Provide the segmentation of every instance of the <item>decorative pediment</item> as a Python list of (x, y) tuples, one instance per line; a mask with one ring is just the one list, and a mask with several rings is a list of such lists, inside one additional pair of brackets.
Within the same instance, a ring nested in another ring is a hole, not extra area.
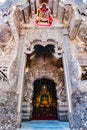
[(26, 43), (25, 46), (25, 53), (27, 54), (31, 54), (34, 50), (34, 46), (39, 45), (44, 46), (42, 47), (46, 47), (48, 45), (54, 45), (55, 50), (54, 55), (57, 59), (58, 58), (61, 57), (63, 52), (62, 43), (62, 31), (61, 33), (59, 29), (59, 31), (54, 29), (47, 29), (43, 28), (43, 29), (30, 30), (26, 37), (25, 42)]

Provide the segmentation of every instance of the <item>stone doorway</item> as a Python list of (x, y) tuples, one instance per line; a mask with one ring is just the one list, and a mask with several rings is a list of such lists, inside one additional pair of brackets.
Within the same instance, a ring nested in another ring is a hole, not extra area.
[(45, 78), (40, 78), (42, 79), (38, 79), (34, 81), (34, 89), (32, 103), (33, 101), (33, 108), (32, 119), (39, 120), (56, 120), (57, 118), (57, 103), (56, 88), (56, 84), (53, 80)]
[[(55, 97), (50, 99), (54, 99), (55, 108), (52, 108), (53, 107), (51, 103), (51, 108), (49, 107), (48, 111), (46, 114), (46, 110), (44, 114), (42, 112), (40, 115), (45, 115), (50, 111), (54, 109), (54, 116), (53, 118), (52, 113), (48, 113), (52, 115), (47, 117), (45, 118), (44, 116), (43, 119), (49, 118), (47, 119), (58, 119), (62, 121), (64, 121), (68, 119), (68, 109), (66, 97), (66, 92), (64, 80), (64, 71), (62, 62), (62, 58), (56, 58), (54, 54), (55, 50), (55, 46), (50, 44), (48, 44), (48, 45), (44, 47), (40, 45), (36, 45), (34, 46), (34, 50), (31, 54), (27, 54), (26, 64), (25, 71), (25, 79), (23, 95), (22, 110), (22, 119), (25, 120), (25, 119), (28, 120), (35, 119), (37, 116), (38, 118), (36, 119), (40, 119), (35, 113), (36, 113), (40, 113), (36, 111), (36, 106), (38, 106), (37, 104), (39, 104), (40, 108), (42, 105), (42, 110), (46, 108), (47, 110), (47, 106), (43, 104), (40, 103), (45, 102), (48, 106), (50, 105), (46, 103), (49, 101), (44, 101), (44, 98), (48, 98), (50, 94), (51, 96), (51, 97)], [(39, 103), (34, 103), (38, 96), (40, 96), (39, 100), (40, 99)], [(45, 91), (48, 93), (50, 93), (48, 95), (45, 93), (41, 95), (42, 92)], [(38, 89), (38, 91), (36, 96), (34, 96), (34, 92), (35, 94)], [(51, 86), (49, 82), (50, 82), (52, 81), (51, 85), (52, 84), (55, 84)], [(39, 84), (41, 82), (43, 84), (39, 85)], [(52, 90), (53, 93), (49, 92)], [(37, 81), (38, 83), (36, 86)], [(38, 85), (39, 86), (39, 90), (38, 87)], [(35, 89), (36, 87), (37, 89)], [(36, 112), (34, 113), (32, 112)], [(41, 117), (43, 116), (39, 116)], [(53, 92), (54, 91), (56, 92)], [(40, 102), (41, 101), (43, 102)], [(41, 108), (40, 109), (41, 111)]]

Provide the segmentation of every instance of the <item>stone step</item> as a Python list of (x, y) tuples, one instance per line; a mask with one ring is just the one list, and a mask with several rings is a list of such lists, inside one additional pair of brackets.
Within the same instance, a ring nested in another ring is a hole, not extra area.
[(45, 121), (37, 120), (39, 121), (34, 120), (32, 121), (26, 122), (22, 122), (21, 126), (23, 126), (19, 129), (16, 130), (70, 130), (69, 126), (69, 122), (60, 122), (57, 120), (48, 120), (50, 121), (46, 120)]

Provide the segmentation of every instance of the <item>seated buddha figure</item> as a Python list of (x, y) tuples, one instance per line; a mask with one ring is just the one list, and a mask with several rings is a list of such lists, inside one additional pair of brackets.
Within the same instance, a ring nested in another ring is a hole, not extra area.
[(46, 106), (44, 107), (49, 107), (49, 94), (46, 89), (45, 86), (44, 86), (41, 93), (40, 104), (41, 107)]
[(42, 95), (41, 98), (41, 104), (45, 106), (49, 104), (48, 98), (49, 100), (48, 95)]

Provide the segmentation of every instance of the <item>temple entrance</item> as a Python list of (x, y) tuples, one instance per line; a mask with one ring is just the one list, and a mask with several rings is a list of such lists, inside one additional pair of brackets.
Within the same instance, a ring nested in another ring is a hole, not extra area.
[(43, 79), (39, 79), (35, 80), (34, 85), (33, 100), (33, 110), (32, 119), (39, 120), (56, 120), (57, 118), (57, 104), (56, 89), (56, 85), (54, 81), (46, 78), (41, 78)]
[[(50, 44), (46, 45), (48, 46), (35, 45), (34, 47), (34, 51), (30, 54), (27, 55), (25, 73), (25, 78), (23, 95), (22, 116), (22, 120), (56, 120), (64, 121), (68, 120), (68, 110), (66, 97), (66, 93), (64, 81), (64, 71), (62, 62), (62, 58), (56, 58), (54, 53), (55, 51), (55, 46)], [(50, 42), (52, 42), (51, 40)]]

